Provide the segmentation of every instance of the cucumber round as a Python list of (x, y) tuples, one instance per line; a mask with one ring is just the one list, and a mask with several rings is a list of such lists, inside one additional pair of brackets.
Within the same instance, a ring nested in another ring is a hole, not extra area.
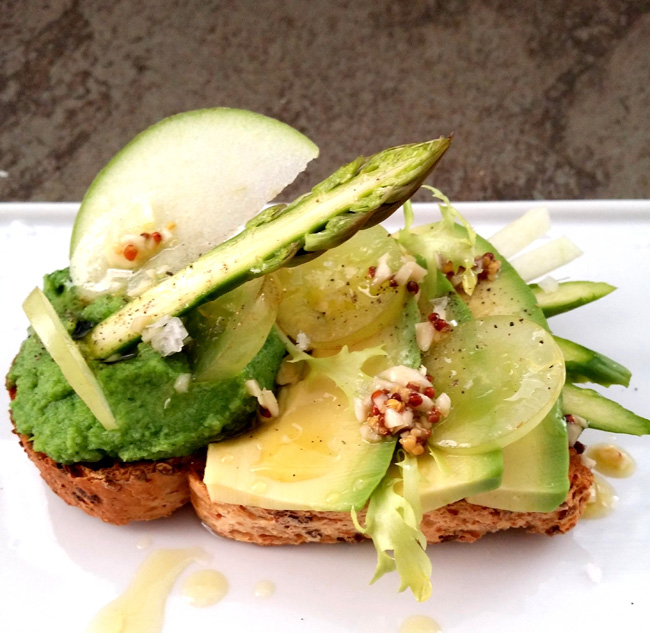
[(367, 339), (397, 321), (403, 310), (407, 295), (404, 285), (391, 285), (388, 279), (381, 283), (374, 283), (368, 270), (377, 264), (381, 256), (388, 255), (387, 262), (392, 271), (397, 271), (401, 264), (402, 252), (397, 242), (380, 225), (360, 232), (343, 244), (328, 251), (314, 260), (296, 267), (280, 269), (277, 274), (283, 293), (278, 315), (278, 325), (295, 340), (301, 332), (307, 336), (310, 346), (316, 349), (337, 349), (345, 345), (353, 345)]
[(304, 135), (282, 122), (248, 111), (224, 108), (215, 108), (188, 112), (169, 117), (142, 132), (119, 152), (95, 178), (84, 198), (74, 225), (70, 248), (71, 281), (87, 296), (127, 289), (134, 293), (168, 271), (175, 272), (234, 234), (292, 181), (318, 153), (317, 147)]
[(214, 381), (232, 378), (245, 368), (262, 348), (275, 322), (279, 300), (279, 289), (273, 277), (269, 276), (251, 280), (211, 302), (205, 303), (200, 306), (187, 317), (187, 328), (194, 341), (191, 347), (194, 364), (194, 380), (199, 381)]
[(439, 393), (444, 392), (451, 398), (451, 413), (434, 427), (430, 442), (442, 450), (469, 454), (487, 452), (507, 445), (531, 431), (545, 417), (559, 397), (565, 378), (565, 370), (562, 354), (550, 333), (540, 326), (526, 319), (509, 316), (495, 316), (459, 324), (425, 359), (424, 363), (434, 379), (434, 386)]

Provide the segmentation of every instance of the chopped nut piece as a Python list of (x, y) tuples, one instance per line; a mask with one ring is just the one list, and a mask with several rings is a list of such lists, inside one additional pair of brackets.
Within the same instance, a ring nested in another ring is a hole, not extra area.
[(439, 396), (440, 408), (434, 405), (435, 390), (432, 385), (432, 377), (424, 372), (403, 366), (396, 366), (388, 369), (374, 379), (371, 394), (355, 401), (355, 414), (359, 420), (365, 414), (365, 423), (361, 427), (361, 435), (365, 441), (377, 441), (383, 437), (399, 435), (399, 441), (404, 450), (416, 456), (424, 454), (433, 424), (437, 422), (449, 412), (451, 403), (446, 393)]

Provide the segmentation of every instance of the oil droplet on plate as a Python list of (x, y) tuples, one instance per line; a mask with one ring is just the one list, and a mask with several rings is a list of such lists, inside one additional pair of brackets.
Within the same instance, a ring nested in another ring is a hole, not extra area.
[(618, 498), (612, 485), (598, 474), (594, 473), (594, 485), (592, 491), (592, 497), (588, 502), (583, 516), (590, 519), (601, 518), (605, 517), (611, 514), (617, 506)]
[(403, 621), (399, 629), (399, 633), (440, 633), (441, 629), (437, 622), (428, 616), (422, 615), (415, 615), (409, 617)]
[(184, 598), (189, 604), (199, 607), (205, 607), (213, 605), (220, 601), (226, 594), (228, 590), (228, 582), (225, 576), (216, 570), (210, 569), (205, 569), (192, 573), (185, 581), (181, 591)]
[(271, 596), (275, 593), (275, 585), (271, 581), (265, 580), (257, 582), (254, 588), (254, 593), (255, 597), (262, 598), (267, 598)]
[(153, 541), (152, 541), (151, 537), (147, 536), (141, 536), (136, 543), (136, 547), (138, 550), (142, 550), (147, 549), (151, 546)]
[(171, 550), (158, 550), (151, 553), (137, 571), (130, 585), (123, 594), (100, 610), (90, 623), (86, 633), (157, 633), (162, 630), (163, 624), (165, 602), (174, 582), (180, 573), (191, 563), (206, 558), (206, 554), (198, 548)]
[(613, 444), (600, 443), (589, 447), (585, 455), (596, 462), (595, 469), (607, 476), (618, 478), (623, 478), (631, 476), (634, 472), (636, 468), (636, 464), (632, 456), (625, 450)]

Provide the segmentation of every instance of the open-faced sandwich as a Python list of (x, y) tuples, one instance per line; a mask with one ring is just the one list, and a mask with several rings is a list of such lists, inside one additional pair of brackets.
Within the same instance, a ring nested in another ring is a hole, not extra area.
[[(611, 285), (588, 282), (528, 284), (574, 256), (570, 245), (562, 241), (510, 263), (509, 259), (547, 231), (548, 216), (534, 211), (488, 241), (478, 236), (439, 190), (429, 188), (440, 204), (441, 221), (417, 227), (409, 201), (449, 147), (449, 138), (393, 148), (351, 162), (292, 203), (265, 207), (318, 153), (312, 142), (286, 125), (250, 112), (215, 108), (168, 118), (137, 137), (102, 170), (84, 198), (72, 235), (69, 268), (46, 275), (43, 290), (35, 289), (23, 304), (32, 328), (8, 374), (12, 420), (23, 447), (52, 489), (67, 502), (115, 525), (164, 517), (191, 500), (200, 519), (217, 534), (260, 544), (331, 543), (372, 539), (379, 553), (378, 575), (395, 568), (419, 600), (429, 597), (430, 565), (425, 543), (451, 540), (472, 541), (487, 533), (516, 527), (551, 535), (572, 529), (594, 494), (594, 478), (578, 438), (585, 427), (638, 435), (650, 433), (650, 422), (576, 382), (628, 385), (630, 373), (615, 361), (551, 333), (546, 318), (610, 293)], [(405, 227), (391, 236), (379, 223), (403, 206)]]

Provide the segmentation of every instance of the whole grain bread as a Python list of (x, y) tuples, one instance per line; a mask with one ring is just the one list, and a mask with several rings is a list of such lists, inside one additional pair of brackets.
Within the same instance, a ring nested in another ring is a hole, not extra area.
[[(203, 482), (204, 456), (192, 456), (158, 461), (120, 462), (93, 464), (59, 464), (43, 453), (34, 450), (31, 440), (15, 431), (24, 450), (50, 488), (69, 505), (78, 507), (88, 514), (111, 524), (119, 525), (165, 517), (191, 501), (198, 518), (216, 534), (236, 540), (264, 545), (277, 545), (311, 543), (359, 542), (367, 538), (355, 528), (349, 513), (308, 511), (279, 510), (214, 502), (210, 500), (207, 489)], [(580, 456), (571, 448), (569, 474), (570, 488), (565, 502), (552, 512), (514, 512), (475, 505), (463, 500), (424, 514), (421, 526), (429, 544), (451, 540), (473, 542), (485, 534), (515, 528), (550, 535), (567, 532), (575, 526), (589, 498), (593, 482), (593, 472), (583, 465)], [(13, 400), (16, 388), (8, 390)], [(365, 513), (360, 512), (359, 519), (364, 523)]]
[(168, 516), (189, 502), (188, 469), (191, 458), (176, 458), (160, 461), (142, 461), (130, 463), (114, 462), (107, 464), (103, 462), (98, 465), (88, 464), (77, 464), (69, 465), (59, 464), (43, 453), (35, 451), (28, 437), (17, 434), (26, 454), (39, 470), (42, 477), (51, 489), (69, 505), (78, 507), (88, 514), (115, 525), (123, 525), (133, 521), (152, 520)]
[[(280, 545), (314, 543), (360, 542), (367, 538), (356, 530), (348, 512), (332, 512), (271, 510), (255, 507), (212, 502), (202, 479), (202, 470), (199, 463), (194, 463), (189, 474), (191, 501), (198, 516), (209, 529), (221, 536), (260, 545)], [(463, 500), (424, 514), (421, 527), (429, 543), (452, 541), (473, 542), (485, 534), (514, 528), (522, 528), (530, 532), (552, 535), (566, 532), (575, 526), (589, 498), (593, 479), (592, 471), (583, 465), (579, 456), (572, 449), (569, 469), (570, 489), (565, 502), (552, 512), (514, 512), (475, 505)], [(363, 511), (359, 516), (362, 525), (365, 517)]]

